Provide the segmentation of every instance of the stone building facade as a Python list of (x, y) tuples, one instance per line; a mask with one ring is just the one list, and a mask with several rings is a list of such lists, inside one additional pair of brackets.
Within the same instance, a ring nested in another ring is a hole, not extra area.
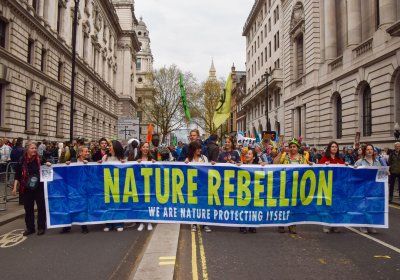
[(136, 28), (138, 38), (141, 44), (141, 50), (137, 53), (136, 68), (136, 102), (138, 105), (137, 117), (138, 115), (140, 122), (140, 137), (143, 141), (146, 137), (148, 132), (148, 128), (150, 123), (150, 117), (147, 108), (154, 105), (154, 101), (155, 89), (153, 81), (153, 61), (154, 61), (150, 45), (149, 31), (146, 25), (141, 18)]
[(325, 146), (331, 139), (345, 145), (353, 144), (357, 132), (361, 133), (361, 142), (371, 142), (380, 146), (385, 146), (394, 140), (393, 129), (396, 122), (400, 124), (400, 3), (395, 0), (361, 0), (267, 1), (256, 1), (252, 13), (260, 13), (262, 4), (259, 2), (280, 6), (281, 53), (282, 85), (283, 95), (281, 99), (283, 111), (278, 112), (278, 120), (282, 115), (281, 126), (281, 133), (288, 137), (303, 137), (308, 144)]
[[(242, 106), (246, 114), (246, 123), (244, 132), (248, 135), (254, 135), (256, 129), (259, 133), (267, 129), (266, 106), (268, 106), (268, 117), (271, 129), (281, 133), (281, 129), (284, 121), (284, 111), (282, 94), (283, 90), (282, 47), (281, 48), (282, 28), (282, 20), (281, 1), (273, 0), (257, 0), (254, 4), (243, 29), (242, 35), (246, 37), (246, 94), (242, 101)], [(267, 88), (266, 73), (268, 77), (268, 95), (266, 94)]]
[[(72, 35), (74, 0), (0, 0), (0, 90), (1, 95), (0, 136), (15, 137), (38, 140), (44, 139), (60, 141), (69, 140), (70, 119)], [(77, 52), (74, 113), (74, 136), (95, 139), (105, 136), (110, 138), (115, 136), (118, 116), (136, 116), (135, 89), (135, 67), (136, 54), (141, 47), (135, 32), (137, 21), (134, 16), (133, 1), (112, 0), (81, 0), (79, 9), (76, 48)]]

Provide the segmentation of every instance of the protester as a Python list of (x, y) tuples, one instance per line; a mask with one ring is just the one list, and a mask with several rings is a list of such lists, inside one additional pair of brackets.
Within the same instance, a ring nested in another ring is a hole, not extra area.
[(209, 141), (207, 145), (207, 157), (209, 161), (214, 161), (215, 163), (218, 159), (219, 153), (219, 148), (217, 144), (218, 136), (217, 134), (212, 134), (209, 139)]
[[(80, 164), (86, 164), (88, 163), (90, 159), (90, 155), (88, 147), (82, 146), (81, 145), (78, 149), (78, 157), (71, 162), (76, 162)], [(81, 231), (83, 234), (87, 234), (89, 232), (88, 229), (87, 225), (82, 225), (81, 227)], [(61, 231), (60, 233), (63, 234), (68, 233), (71, 231), (71, 227), (64, 227)], [(66, 164), (69, 165), (70, 165), (71, 161), (67, 161)]]
[[(263, 162), (267, 163), (268, 164), (272, 164), (273, 162), (272, 158), (265, 153), (262, 152), (262, 148), (261, 144), (256, 143), (254, 146), (254, 150), (257, 156), (258, 161), (257, 164)], [(246, 157), (250, 154), (248, 152), (245, 156), (245, 162), (243, 163), (248, 163), (248, 158)]]
[[(187, 158), (185, 161), (186, 165), (190, 162), (199, 163), (204, 163), (208, 162), (208, 158), (204, 155), (202, 155), (202, 147), (199, 141), (194, 141), (189, 144), (188, 149)], [(212, 231), (210, 227), (207, 225), (203, 225), (205, 226), (200, 227), (204, 229), (204, 231), (208, 233)], [(192, 224), (191, 226), (192, 232), (194, 232), (198, 229), (196, 224)]]
[[(356, 167), (361, 166), (381, 166), (381, 164), (379, 160), (375, 157), (374, 152), (374, 146), (371, 144), (367, 144), (362, 148), (363, 154), (362, 152), (362, 156), (355, 164)], [(360, 230), (361, 232), (366, 234), (369, 233), (375, 233), (377, 232), (375, 228), (365, 227), (361, 227)]]
[[(18, 183), (20, 186), (20, 190), (23, 194), (25, 214), (25, 218), (26, 230), (22, 233), (25, 236), (35, 233), (34, 208), (34, 204), (36, 201), (38, 216), (37, 221), (38, 231), (37, 235), (41, 235), (45, 234), (46, 226), (46, 214), (44, 192), (44, 186), (43, 182), (40, 182), (40, 172), (41, 164), (39, 156), (37, 152), (37, 147), (35, 143), (29, 142), (26, 147), (23, 156), (16, 169), (14, 185), (12, 192), (13, 195), (16, 195)], [(46, 162), (46, 166), (51, 166), (52, 163)]]
[(94, 162), (98, 162), (102, 160), (104, 156), (108, 154), (108, 142), (106, 138), (102, 138), (98, 141), (99, 147), (99, 148), (97, 151), (94, 144), (94, 146), (92, 146), (92, 159)]
[[(277, 157), (276, 156), (274, 164), (306, 164), (309, 162), (308, 161), (303, 154), (302, 156), (299, 152), (300, 144), (298, 140), (294, 138), (289, 142), (289, 153), (283, 152), (285, 153), (279, 153)], [(297, 233), (296, 229), (296, 225), (292, 225), (288, 227), (289, 231), (289, 233), (295, 234)], [(280, 233), (284, 233), (285, 231), (284, 227), (280, 227), (278, 228)]]
[(10, 156), (12, 148), (8, 145), (8, 141), (7, 138), (3, 138), (5, 139), (0, 139), (0, 161), (2, 162), (6, 162), (10, 160)]
[(135, 160), (136, 157), (138, 152), (138, 147), (140, 144), (139, 140), (135, 139), (131, 139), (128, 141), (128, 145), (127, 148), (125, 152), (125, 156), (129, 162)]
[[(340, 158), (339, 153), (339, 147), (337, 143), (338, 142), (332, 141), (328, 144), (327, 149), (325, 155), (319, 162), (321, 164), (328, 164), (326, 165), (333, 164), (345, 164), (345, 162)], [(323, 226), (323, 232), (326, 233), (332, 232), (337, 233), (341, 232), (340, 231), (338, 227)]]
[(394, 146), (394, 151), (391, 152), (388, 159), (389, 170), (390, 174), (389, 179), (389, 202), (392, 203), (394, 194), (395, 184), (397, 178), (398, 187), (399, 191), (400, 194), (400, 142), (396, 142)]
[(306, 143), (304, 142), (301, 143), (301, 148), (299, 149), (299, 153), (302, 154), (307, 161), (308, 163), (310, 160), (310, 156), (308, 150), (309, 149)]
[[(125, 161), (124, 152), (122, 145), (119, 141), (113, 140), (110, 142), (106, 142), (108, 145), (108, 153), (104, 154), (100, 161), (98, 161), (99, 163), (106, 162), (119, 161), (122, 163), (126, 162)], [(105, 228), (104, 229), (105, 232), (115, 229), (119, 232), (121, 232), (124, 230), (123, 223), (107, 223)], [(101, 139), (99, 142), (101, 146)], [(107, 150), (107, 146), (105, 147), (106, 149), (104, 150)]]
[[(245, 160), (244, 164), (259, 164), (260, 162), (256, 151), (252, 149), (250, 149), (245, 156)], [(239, 231), (244, 234), (248, 232), (252, 233), (256, 233), (256, 229), (255, 227), (251, 227), (247, 228), (245, 227), (241, 227), (240, 226)], [(261, 162), (266, 163), (266, 162), (261, 161)]]
[(179, 141), (177, 146), (176, 151), (178, 158), (178, 160), (181, 153), (183, 145), (182, 141)]
[[(140, 163), (143, 162), (148, 162), (150, 161), (154, 163), (155, 162), (156, 162), (153, 158), (151, 153), (150, 152), (150, 147), (149, 143), (145, 142), (142, 142), (139, 147), (139, 150), (137, 156), (135, 160)], [(144, 228), (144, 223), (140, 223), (140, 224), (137, 230), (141, 232)], [(148, 231), (151, 231), (153, 228), (151, 223), (148, 223), (147, 227)]]
[(40, 157), (43, 157), (44, 152), (46, 149), (46, 140), (42, 140), (44, 141), (37, 143), (39, 144), (38, 149), (38, 153)]
[(225, 139), (225, 144), (224, 146), (225, 150), (219, 154), (217, 161), (217, 162), (222, 163), (231, 163), (233, 164), (241, 162), (241, 159), (238, 153), (235, 149), (235, 147), (234, 140), (231, 138), (233, 137), (229, 137)]
[[(189, 136), (189, 140), (190, 142), (199, 141), (202, 147), (202, 154), (207, 156), (207, 150), (205, 146), (200, 138), (200, 133), (198, 129), (192, 129), (190, 132)], [(178, 161), (182, 161), (182, 162), (186, 160), (188, 151), (188, 146), (187, 144), (183, 146), (182, 150), (178, 159)]]

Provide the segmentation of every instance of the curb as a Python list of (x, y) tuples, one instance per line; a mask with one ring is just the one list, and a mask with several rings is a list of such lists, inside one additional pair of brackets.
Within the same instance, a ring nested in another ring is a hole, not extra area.
[[(0, 217), (0, 226), (4, 225), (13, 221), (24, 216), (25, 212), (25, 210), (24, 209), (20, 209), (11, 213), (8, 213), (3, 216)], [(6, 209), (5, 211), (7, 211)]]
[(173, 280), (174, 275), (175, 263), (178, 248), (178, 244), (180, 228), (180, 224), (158, 224), (155, 229), (145, 251), (136, 271), (130, 278), (132, 280), (141, 280), (146, 279), (159, 280)]

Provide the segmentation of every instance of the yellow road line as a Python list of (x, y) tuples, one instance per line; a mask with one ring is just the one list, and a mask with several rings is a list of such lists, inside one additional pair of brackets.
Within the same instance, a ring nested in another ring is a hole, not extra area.
[(164, 262), (159, 262), (159, 265), (175, 265), (175, 261), (166, 261)]
[(400, 209), (400, 207), (398, 206), (392, 205), (390, 205), (388, 206), (396, 209)]
[(159, 260), (175, 260), (176, 258), (176, 256), (163, 256), (159, 257)]
[(196, 239), (195, 232), (190, 232), (192, 233), (191, 237), (192, 235), (192, 272), (193, 280), (198, 280), (198, 276), (197, 259), (197, 252)]
[(199, 242), (200, 252), (202, 267), (203, 280), (208, 280), (208, 274), (207, 270), (206, 259), (204, 247), (202, 237), (201, 230), (199, 226), (198, 231)]

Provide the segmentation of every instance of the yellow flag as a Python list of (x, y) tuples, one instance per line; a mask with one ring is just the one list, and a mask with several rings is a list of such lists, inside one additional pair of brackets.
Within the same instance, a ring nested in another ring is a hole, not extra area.
[(213, 122), (216, 128), (218, 128), (230, 117), (231, 109), (231, 103), (232, 81), (232, 77), (231, 73), (230, 73), (226, 82), (224, 92), (221, 94), (220, 99), (215, 111), (213, 119)]

